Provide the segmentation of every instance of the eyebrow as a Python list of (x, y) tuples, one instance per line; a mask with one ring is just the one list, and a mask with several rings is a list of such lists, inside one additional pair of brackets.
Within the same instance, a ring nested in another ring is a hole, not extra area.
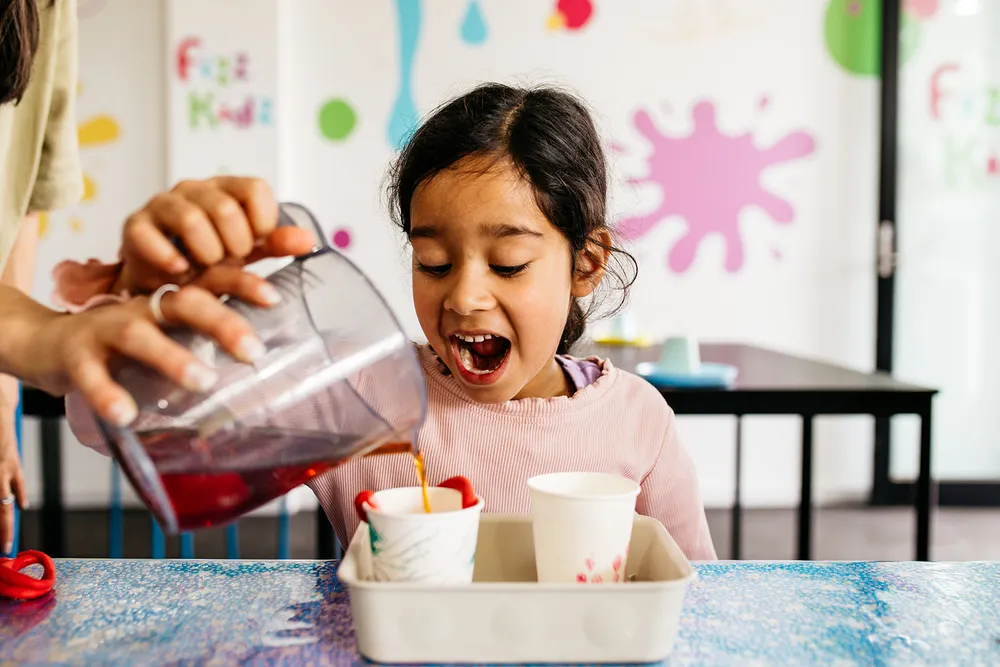
[[(536, 238), (542, 237), (543, 234), (529, 227), (513, 223), (486, 223), (480, 226), (481, 233), (496, 238), (506, 238), (526, 236)], [(433, 226), (420, 226), (422, 227), (412, 228), (409, 235), (411, 239), (418, 238), (422, 238), (433, 239), (439, 237), (439, 231), (437, 227)]]
[(526, 236), (538, 238), (542, 236), (541, 233), (529, 227), (513, 223), (489, 223), (481, 226), (481, 230), (487, 234), (496, 238), (504, 238)]

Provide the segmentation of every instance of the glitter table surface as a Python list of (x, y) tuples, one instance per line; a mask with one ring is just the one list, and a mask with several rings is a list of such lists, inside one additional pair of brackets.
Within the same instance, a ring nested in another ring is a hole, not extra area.
[[(119, 665), (364, 665), (356, 651), (347, 595), (336, 577), (336, 563), (306, 561), (200, 561), (58, 560), (55, 593), (31, 604), (0, 601), (0, 664)], [(1000, 665), (1000, 563), (737, 563), (697, 564), (698, 577), (689, 590), (676, 647), (668, 665), (803, 665), (807, 664), (910, 665), (925, 664)]]

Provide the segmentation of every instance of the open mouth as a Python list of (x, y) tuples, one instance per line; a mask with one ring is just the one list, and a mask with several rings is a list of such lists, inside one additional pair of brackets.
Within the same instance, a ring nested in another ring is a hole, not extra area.
[(454, 334), (451, 339), (456, 359), (462, 371), (472, 376), (485, 377), (496, 372), (504, 363), (511, 349), (510, 341), (503, 337), (495, 334), (478, 334), (474, 335)]

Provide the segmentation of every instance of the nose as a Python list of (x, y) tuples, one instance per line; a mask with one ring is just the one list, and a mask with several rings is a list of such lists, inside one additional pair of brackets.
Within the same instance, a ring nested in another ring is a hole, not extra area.
[(445, 308), (459, 315), (465, 316), (478, 311), (490, 310), (495, 306), (496, 302), (489, 288), (489, 280), (479, 274), (471, 268), (453, 269), (451, 280), (444, 302)]

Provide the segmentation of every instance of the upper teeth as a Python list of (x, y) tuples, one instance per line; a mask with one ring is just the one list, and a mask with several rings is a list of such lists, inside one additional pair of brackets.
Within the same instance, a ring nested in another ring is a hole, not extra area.
[(472, 335), (455, 334), (456, 337), (464, 341), (469, 343), (476, 342), (482, 342), (485, 340), (492, 339), (494, 335), (490, 334), (480, 335), (470, 336)]

